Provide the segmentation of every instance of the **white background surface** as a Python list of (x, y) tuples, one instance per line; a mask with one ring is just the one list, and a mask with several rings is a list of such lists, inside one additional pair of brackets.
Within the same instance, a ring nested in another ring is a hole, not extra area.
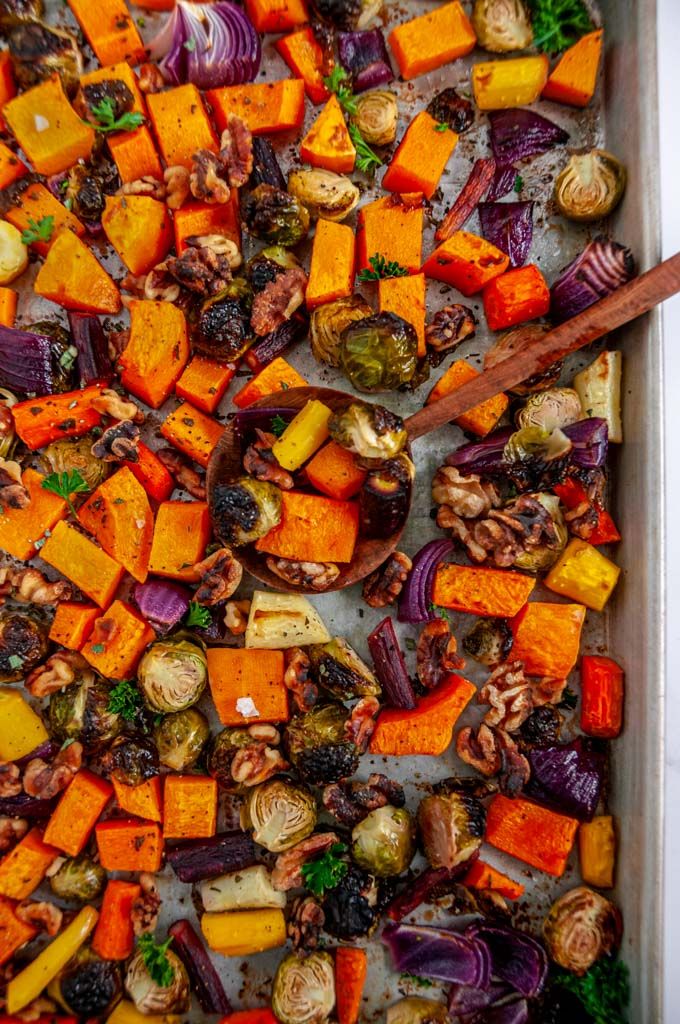
[[(666, 792), (665, 951), (665, 1023), (672, 1024), (680, 1023), (680, 840), (680, 530), (677, 525), (680, 518), (680, 434), (680, 296), (665, 303), (664, 312), (667, 507), (667, 579), (668, 587), (667, 610)], [(680, 0), (659, 0), (658, 22), (661, 189), (664, 257), (680, 250)]]

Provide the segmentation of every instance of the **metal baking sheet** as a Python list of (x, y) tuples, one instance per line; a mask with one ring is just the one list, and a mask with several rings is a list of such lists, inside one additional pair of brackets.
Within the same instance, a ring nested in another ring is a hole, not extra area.
[[(624, 537), (615, 555), (624, 572), (605, 616), (589, 612), (583, 652), (607, 651), (624, 665), (628, 677), (624, 736), (613, 744), (612, 773), (608, 806), (617, 819), (620, 842), (616, 896), (626, 920), (623, 952), (632, 972), (632, 1022), (661, 1020), (663, 677), (663, 462), (660, 319), (656, 312), (609, 337), (609, 344), (624, 348), (624, 444), (612, 454), (613, 511)], [(576, 112), (555, 104), (540, 104), (540, 110), (570, 132), (568, 146), (522, 164), (522, 199), (535, 199), (535, 234), (529, 261), (537, 262), (550, 282), (593, 234), (556, 216), (550, 196), (555, 173), (571, 150), (603, 144), (627, 163), (630, 178), (626, 197), (608, 230), (632, 248), (642, 271), (660, 258), (657, 162), (655, 0), (601, 0), (606, 46), (603, 78), (592, 108)], [(417, 476), (412, 514), (400, 546), (412, 556), (425, 541), (441, 535), (431, 517), (430, 480), (446, 454), (463, 441), (461, 432), (450, 425), (414, 446)], [(575, 854), (563, 879), (554, 880), (487, 846), (483, 856), (526, 884), (528, 894), (515, 911), (518, 924), (538, 928), (546, 907), (561, 892), (579, 881)], [(488, 152), (488, 136), (480, 114), (476, 127), (460, 139), (426, 219), (423, 253), (432, 251), (434, 228), (468, 176), (473, 159)], [(412, 810), (431, 781), (466, 771), (452, 748), (442, 758), (362, 759), (360, 775), (380, 769), (404, 782)], [(365, 637), (384, 613), (364, 606), (357, 586), (346, 592), (312, 598), (332, 633), (345, 635), (363, 656), (367, 655)], [(276, 951), (239, 961), (214, 957), (234, 1005), (254, 1005), (268, 998), (270, 978), (283, 953)], [(400, 105), (399, 138), (410, 119), (435, 92), (448, 85), (470, 93), (469, 68), (483, 56), (478, 52), (410, 83), (394, 82)], [(370, 964), (362, 1020), (373, 1020), (408, 987), (390, 970), (382, 944), (375, 938), (368, 944)], [(177, 883), (169, 867), (159, 879), (164, 902), (161, 928), (182, 916), (195, 917), (195, 902), (188, 887)], [(350, 390), (341, 372), (318, 366), (304, 341), (293, 350), (289, 359), (309, 382)], [(383, 395), (381, 401), (403, 415), (415, 411), (444, 367), (439, 367), (415, 394)], [(451, 301), (463, 301), (481, 313), (478, 297), (467, 301), (445, 285), (431, 281), (428, 294), (429, 315)], [(435, 6), (430, 0), (401, 3), (386, 0), (386, 23), (395, 24)], [(477, 334), (456, 351), (477, 366), (490, 342), (482, 313)], [(267, 36), (259, 80), (273, 80), (289, 74)], [(297, 164), (297, 139), (291, 136), (275, 142), (281, 163), (287, 169)], [(165, 409), (149, 414), (148, 443), (158, 447), (157, 426), (176, 403), (172, 398)], [(46, 308), (27, 292), (20, 304), (21, 320), (28, 321)], [(422, 908), (413, 919), (453, 921), (445, 903), (439, 908)], [(218, 411), (222, 418), (234, 410), (230, 397), (244, 382), (238, 376)], [(159, 18), (133, 7), (133, 14), (144, 14), (144, 38), (151, 38)], [(594, 357), (594, 349), (569, 362), (564, 380)], [(62, 4), (51, 2), (52, 20), (73, 25)], [(453, 615), (453, 627), (459, 639), (471, 624), (471, 617)], [(401, 641), (418, 636), (416, 627), (398, 626)], [(482, 710), (469, 707), (460, 723), (476, 722)], [(479, 683), (483, 677), (470, 663), (465, 673)], [(306, 128), (320, 110), (307, 104)], [(362, 204), (377, 194), (364, 182)], [(370, 284), (361, 289), (370, 302), (376, 299)], [(120, 274), (120, 266), (113, 257), (108, 265)], [(466, 227), (478, 229), (476, 213)], [(196, 1009), (190, 1019), (204, 1019)], [(536, 598), (548, 596), (538, 587)], [(569, 682), (578, 690), (578, 677)]]

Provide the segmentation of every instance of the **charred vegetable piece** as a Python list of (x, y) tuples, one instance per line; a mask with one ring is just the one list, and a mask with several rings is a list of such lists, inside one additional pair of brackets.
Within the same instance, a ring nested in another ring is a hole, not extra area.
[(81, 903), (90, 903), (99, 897), (102, 893), (106, 884), (107, 874), (103, 867), (86, 855), (81, 855), (77, 857), (66, 859), (49, 879), (50, 887), (55, 896), (66, 901)]
[(287, 190), (306, 207), (312, 217), (335, 221), (343, 221), (358, 203), (360, 195), (359, 189), (347, 176), (321, 168), (304, 168), (290, 173)]
[(2, 0), (2, 4), (0, 4), (0, 26), (4, 29), (10, 28), (23, 22), (41, 18), (44, 14), (44, 4), (43, 0)]
[(405, 446), (408, 439), (402, 418), (379, 405), (354, 402), (341, 411), (334, 413), (328, 424), (330, 436), (340, 445), (362, 458), (371, 459), (385, 459), (395, 457)]
[(81, 438), (55, 441), (45, 447), (40, 453), (49, 467), (49, 472), (58, 473), (77, 471), (88, 486), (88, 490), (95, 490), (108, 474), (109, 464), (93, 455), (91, 450), (95, 439), (89, 434)]
[(355, 98), (355, 111), (352, 116), (352, 121), (365, 141), (370, 146), (385, 146), (390, 145), (395, 141), (397, 129), (398, 115), (398, 106), (396, 96), (388, 90), (374, 89)]
[(118, 964), (114, 961), (100, 959), (89, 948), (81, 951), (49, 986), (48, 991), (68, 1012), (84, 1018), (105, 1016), (120, 999), (122, 992), (122, 981)]
[(616, 951), (620, 943), (622, 934), (622, 921), (620, 912), (617, 907), (602, 895), (585, 886), (579, 886), (564, 894), (553, 904), (544, 924), (544, 938), (551, 958), (561, 966), (577, 975), (582, 975), (598, 960)]
[(173, 637), (158, 641), (151, 645), (141, 659), (138, 669), (138, 684), (148, 707), (155, 711), (164, 712), (182, 711), (198, 701), (205, 687), (208, 676), (206, 655), (202, 646), (187, 639)]
[(341, 365), (352, 385), (359, 391), (370, 393), (395, 389), (409, 382), (416, 371), (417, 337), (413, 326), (394, 313), (384, 312), (375, 314), (349, 324), (342, 332)]
[(328, 952), (314, 952), (303, 958), (294, 953), (284, 958), (278, 966), (272, 985), (272, 1008), (277, 1019), (282, 1024), (321, 1024), (329, 1018), (335, 1006), (335, 984), (334, 961)]
[(60, 75), (65, 91), (72, 96), (78, 87), (80, 77), (84, 69), (83, 60), (76, 39), (70, 32), (36, 19), (23, 21), (12, 29), (8, 37), (15, 77), (22, 89), (29, 89), (56, 74)]
[(596, 221), (609, 215), (619, 203), (625, 190), (627, 174), (625, 166), (612, 154), (600, 149), (593, 149), (585, 153), (571, 155), (568, 162), (555, 180), (554, 195), (558, 208), (563, 215), (572, 220), (582, 222)]
[(459, 135), (465, 132), (472, 126), (474, 120), (474, 108), (472, 103), (458, 94), (454, 88), (449, 87), (435, 95), (426, 108), (428, 113), (440, 124), (445, 124)]
[(215, 359), (228, 362), (237, 358), (246, 350), (252, 337), (249, 322), (252, 294), (249, 283), (241, 278), (236, 278), (224, 289), (206, 301), (201, 308), (193, 338), (194, 347), (203, 354)]
[(237, 871), (256, 863), (255, 849), (251, 838), (245, 831), (235, 830), (216, 835), (208, 839), (190, 841), (168, 851), (167, 858), (175, 873), (181, 882), (192, 883), (216, 877), (226, 872)]
[(120, 732), (123, 724), (119, 714), (109, 711), (110, 697), (110, 687), (102, 680), (96, 679), (92, 673), (87, 673), (81, 681), (77, 681), (50, 697), (49, 710), (50, 732), (62, 741), (70, 739), (80, 741), (87, 752), (95, 751), (114, 739)]
[(239, 786), (232, 777), (231, 770), (232, 761), (238, 751), (253, 743), (253, 739), (246, 728), (239, 728), (229, 727), (222, 730), (214, 739), (210, 747), (207, 760), (207, 766), (209, 774), (216, 779), (220, 786), (228, 790), (237, 790)]
[(176, 772), (180, 772), (192, 767), (197, 763), (210, 737), (210, 727), (207, 719), (197, 708), (189, 708), (165, 715), (156, 727), (153, 734), (161, 765), (167, 767)]
[(475, 0), (471, 19), (477, 38), (478, 43), (482, 48), (495, 53), (502, 53), (525, 49), (533, 42), (533, 33), (529, 16), (522, 0)]
[(473, 856), (480, 847), (485, 828), (485, 813), (483, 805), (474, 797), (452, 792), (435, 794), (423, 798), (418, 809), (417, 821), (425, 854), (432, 867), (452, 869)]
[(40, 662), (46, 657), (48, 647), (46, 626), (35, 618), (20, 612), (2, 611), (0, 615), (0, 682), (6, 683), (18, 681), (23, 678)]
[(351, 324), (370, 316), (372, 311), (361, 295), (356, 294), (337, 299), (313, 308), (310, 320), (310, 341), (313, 354), (318, 361), (336, 367), (341, 365), (342, 333)]
[(326, 893), (322, 907), (325, 918), (324, 926), (326, 931), (338, 938), (346, 940), (369, 934), (377, 920), (375, 905), (376, 886), (375, 880), (368, 874), (352, 865), (338, 885)]
[(249, 182), (250, 186), (254, 188), (259, 185), (267, 184), (283, 191), (286, 187), (286, 181), (278, 162), (275, 151), (269, 139), (263, 136), (253, 136), (252, 141), (253, 167)]
[(311, 664), (311, 675), (321, 688), (342, 701), (368, 695), (379, 696), (381, 691), (379, 683), (369, 668), (347, 642), (342, 637), (335, 637), (329, 643), (312, 645), (308, 652)]
[(415, 474), (415, 469), (412, 460), (402, 451), (397, 457), (388, 459), (377, 468), (369, 471), (359, 494), (360, 516), (360, 527), (363, 535), (370, 538), (385, 538), (402, 529), (406, 521), (410, 506), (412, 485)]
[(284, 736), (284, 742), (289, 758), (304, 781), (319, 785), (335, 782), (354, 774), (358, 765), (358, 752), (355, 744), (346, 739), (346, 726), (349, 716), (347, 709), (338, 702), (314, 707), (308, 714), (294, 716), (287, 725)]
[(406, 870), (412, 861), (415, 851), (415, 824), (409, 812), (404, 808), (397, 808), (388, 804), (370, 812), (352, 831), (352, 856), (359, 866), (379, 877), (388, 877), (400, 874)]
[(251, 235), (271, 244), (293, 246), (306, 237), (309, 228), (310, 216), (305, 206), (296, 198), (287, 192), (266, 183), (258, 186), (244, 198), (242, 205), (243, 218), (247, 229)]
[(258, 481), (248, 477), (243, 477), (229, 484), (220, 484), (215, 487), (213, 515), (215, 520), (215, 531), (218, 536), (228, 543), (241, 546), (250, 543), (264, 536), (280, 522), (282, 511), (281, 491), (275, 485), (265, 481)]
[(166, 943), (156, 947), (150, 934), (141, 935), (137, 949), (128, 965), (125, 977), (125, 989), (139, 1012), (148, 1015), (155, 1015), (187, 1012), (190, 1004), (190, 993), (189, 980), (185, 967), (179, 958), (168, 948)]
[(246, 270), (250, 284), (254, 293), (259, 293), (280, 274), (289, 269), (300, 266), (298, 259), (289, 249), (279, 245), (273, 245), (264, 248), (248, 261)]
[(273, 853), (279, 853), (289, 849), (309, 836), (315, 827), (317, 819), (316, 801), (308, 789), (285, 779), (272, 779), (251, 790), (241, 811), (241, 823), (243, 828), (251, 830), (255, 841)]
[(519, 731), (521, 750), (526, 751), (534, 747), (548, 746), (558, 743), (562, 721), (562, 717), (557, 709), (550, 705), (536, 708), (522, 724)]
[(174, 923), (169, 929), (169, 934), (172, 938), (175, 950), (187, 969), (192, 985), (193, 990), (204, 1013), (215, 1014), (229, 1014), (232, 1008), (221, 981), (201, 940), (189, 921), (183, 919)]
[(410, 996), (402, 999), (388, 1007), (386, 1015), (386, 1024), (446, 1024), (450, 1020), (446, 1004), (416, 996)]
[(511, 651), (513, 640), (512, 630), (505, 619), (480, 619), (472, 629), (464, 638), (462, 642), (464, 651), (477, 661), (489, 667), (494, 668), (506, 661)]
[(138, 733), (119, 735), (100, 758), (101, 769), (105, 775), (125, 785), (136, 786), (158, 774), (159, 768), (158, 752), (152, 740)]

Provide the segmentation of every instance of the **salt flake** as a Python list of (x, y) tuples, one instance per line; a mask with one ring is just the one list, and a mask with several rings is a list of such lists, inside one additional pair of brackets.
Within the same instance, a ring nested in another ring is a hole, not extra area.
[(238, 713), (247, 718), (254, 717), (259, 717), (259, 712), (252, 698), (248, 697), (242, 697), (237, 699), (235, 707)]

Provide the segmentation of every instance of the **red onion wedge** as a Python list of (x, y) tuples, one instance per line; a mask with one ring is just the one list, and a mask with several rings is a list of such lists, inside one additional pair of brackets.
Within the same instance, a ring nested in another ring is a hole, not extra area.
[(442, 538), (430, 542), (420, 549), (414, 557), (411, 571), (400, 596), (397, 619), (402, 622), (415, 623), (430, 621), (435, 617), (431, 609), (433, 584), (436, 567), (443, 558), (453, 550), (452, 540)]
[(509, 256), (512, 267), (521, 267), (526, 261), (531, 245), (533, 234), (533, 202), (528, 201), (502, 203), (486, 202), (479, 204), (479, 214), (483, 237)]
[(585, 248), (561, 273), (550, 289), (551, 295), (550, 317), (556, 322), (560, 323), (575, 316), (602, 298), (610, 294), (632, 278), (635, 273), (635, 261), (630, 250), (619, 243), (603, 237), (598, 237), (588, 244)]
[(570, 134), (553, 122), (525, 108), (510, 108), (489, 112), (491, 148), (498, 164), (510, 164), (547, 151), (557, 145), (567, 143)]

